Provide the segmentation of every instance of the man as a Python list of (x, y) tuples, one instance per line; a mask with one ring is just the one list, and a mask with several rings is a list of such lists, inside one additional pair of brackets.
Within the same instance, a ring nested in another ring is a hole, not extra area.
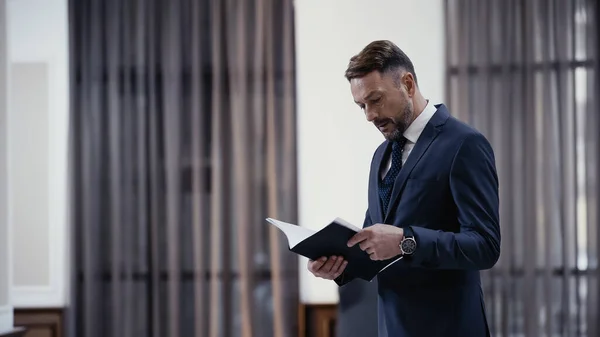
[[(500, 256), (499, 203), (498, 182), (493, 151), (489, 143), (481, 133), (452, 117), (444, 104), (434, 105), (420, 94), (416, 74), (411, 60), (395, 45), (388, 41), (374, 41), (350, 60), (345, 76), (349, 81), (354, 100), (364, 113), (368, 121), (373, 123), (386, 139), (376, 150), (372, 160), (369, 182), (368, 205), (363, 230), (348, 241), (349, 246), (358, 245), (375, 260), (403, 257), (378, 275), (378, 320), (379, 336), (403, 337), (482, 337), (490, 335), (486, 317), (479, 271), (493, 267)], [(341, 257), (325, 257), (308, 263), (308, 269), (316, 276), (328, 279), (339, 278), (347, 264)]]

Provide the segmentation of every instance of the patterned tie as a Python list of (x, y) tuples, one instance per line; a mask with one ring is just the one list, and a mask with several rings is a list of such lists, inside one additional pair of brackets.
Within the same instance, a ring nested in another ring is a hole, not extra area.
[(389, 170), (385, 176), (380, 182), (379, 187), (379, 195), (381, 199), (383, 206), (383, 211), (385, 215), (391, 198), (391, 192), (396, 178), (402, 167), (402, 156), (406, 140), (407, 139), (403, 138), (397, 142), (393, 142), (391, 155), (392, 161), (391, 166)]

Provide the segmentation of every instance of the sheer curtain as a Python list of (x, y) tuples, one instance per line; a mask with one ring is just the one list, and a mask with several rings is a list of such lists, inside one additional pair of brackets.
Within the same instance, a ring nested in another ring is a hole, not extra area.
[(596, 336), (600, 334), (598, 319), (598, 249), (599, 201), (598, 168), (600, 113), (597, 100), (598, 30), (597, 0), (524, 0), (480, 1), (446, 0), (448, 61), (448, 104), (456, 116), (480, 129), (489, 137), (495, 149), (501, 187), (502, 256), (496, 267), (484, 274), (483, 288), (486, 296), (488, 317), (495, 336)]
[(71, 124), (72, 259), (73, 273), (69, 322), (71, 336), (242, 337), (293, 336), (297, 333), (298, 278), (296, 257), (287, 251), (287, 242), (264, 222), (266, 216), (296, 221), (296, 171), (293, 7), (291, 0), (102, 0), (71, 0), (70, 5), (71, 64), (72, 81)]

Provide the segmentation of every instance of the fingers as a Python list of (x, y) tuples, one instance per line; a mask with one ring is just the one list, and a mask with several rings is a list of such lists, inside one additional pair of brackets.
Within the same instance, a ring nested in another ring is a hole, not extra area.
[(336, 256), (332, 256), (332, 257), (328, 259), (326, 263), (319, 269), (319, 272), (323, 274), (327, 274), (331, 272), (332, 268), (335, 264), (337, 260), (337, 258)]
[(313, 261), (309, 261), (308, 266), (309, 271), (314, 275), (318, 277), (331, 280), (337, 278), (342, 274), (345, 269), (347, 265), (347, 261), (344, 260), (343, 257), (333, 256), (330, 258), (321, 258), (318, 260)]
[(349, 248), (364, 240), (365, 238), (366, 240), (366, 236), (364, 231), (361, 231), (351, 237), (347, 244)]
[(332, 279), (334, 279), (340, 276), (343, 272), (347, 266), (347, 264), (349, 263), (341, 258), (339, 260), (340, 262), (335, 271), (332, 277)]
[(338, 257), (333, 267), (332, 268), (331, 273), (333, 273), (333, 277), (334, 279), (341, 275), (347, 264), (347, 260), (346, 262), (342, 257)]
[(327, 257), (322, 257), (317, 260), (309, 260), (308, 264), (308, 268), (310, 272), (314, 273), (318, 271), (327, 261), (328, 260)]
[(331, 280), (336, 278), (341, 275), (347, 265), (347, 261), (344, 260), (343, 257), (339, 257), (333, 256), (327, 262), (321, 269), (318, 276), (322, 278)]
[(364, 240), (366, 241), (362, 241), (359, 245), (360, 249), (364, 251), (368, 251), (368, 250), (373, 248), (373, 242), (369, 240)]
[(348, 247), (351, 247), (359, 243), (361, 243), (367, 241), (371, 238), (372, 238), (372, 232), (370, 228), (368, 228), (359, 232), (352, 237), (350, 239), (347, 243)]

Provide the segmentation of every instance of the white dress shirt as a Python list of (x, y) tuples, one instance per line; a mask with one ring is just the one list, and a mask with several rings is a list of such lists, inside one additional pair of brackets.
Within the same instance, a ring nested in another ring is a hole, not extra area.
[[(437, 110), (434, 104), (429, 101), (428, 102), (425, 108), (409, 126), (402, 135), (407, 139), (402, 156), (402, 165), (404, 165), (413, 148), (425, 127)], [(385, 175), (391, 167), (391, 157), (390, 155), (388, 161), (381, 173), (381, 178), (385, 177)]]

